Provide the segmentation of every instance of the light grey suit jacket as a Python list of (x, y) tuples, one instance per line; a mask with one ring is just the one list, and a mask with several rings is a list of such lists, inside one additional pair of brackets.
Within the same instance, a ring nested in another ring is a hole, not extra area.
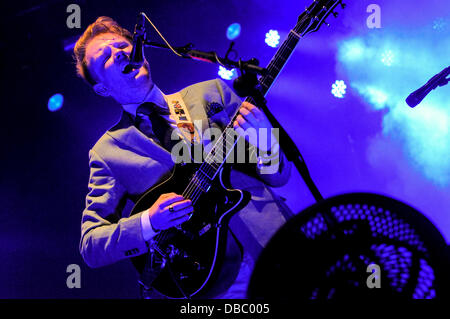
[[(169, 176), (174, 165), (169, 152), (148, 138), (134, 126), (131, 116), (124, 111), (120, 121), (103, 135), (89, 152), (90, 173), (86, 206), (82, 216), (80, 252), (89, 267), (99, 267), (147, 252), (148, 247), (142, 236), (141, 213), (130, 216), (130, 209), (125, 209), (127, 200), (135, 201), (145, 191)], [(290, 163), (282, 156), (279, 173), (271, 175), (250, 176), (238, 171), (232, 171), (231, 182), (233, 187), (249, 191), (252, 195), (252, 199), (248, 205), (231, 219), (230, 228), (247, 251), (256, 259), (261, 249), (291, 213), (283, 201), (279, 198), (265, 185), (278, 186), (285, 184), (290, 176)], [(180, 91), (193, 121), (198, 120), (204, 121), (204, 127), (214, 126), (223, 128), (240, 105), (242, 100), (221, 80), (212, 80), (190, 86)], [(207, 105), (215, 105), (217, 113), (207, 116)], [(217, 105), (224, 106), (217, 109)]]

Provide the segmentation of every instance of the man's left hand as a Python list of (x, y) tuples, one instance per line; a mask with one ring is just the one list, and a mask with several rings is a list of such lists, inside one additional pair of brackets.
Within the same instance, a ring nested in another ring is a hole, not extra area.
[[(260, 149), (261, 151), (266, 152), (279, 142), (277, 140), (273, 134), (273, 130), (272, 126), (270, 122), (266, 116), (259, 108), (252, 104), (248, 102), (243, 102), (240, 108), (239, 113), (235, 120), (233, 124), (234, 129), (240, 136), (244, 136), (247, 141)], [(270, 137), (269, 142), (258, 140), (260, 133), (260, 129), (267, 130), (265, 135)]]

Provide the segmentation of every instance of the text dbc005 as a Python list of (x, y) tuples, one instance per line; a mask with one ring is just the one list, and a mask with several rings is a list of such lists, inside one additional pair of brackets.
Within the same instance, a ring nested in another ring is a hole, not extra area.
[(255, 314), (253, 313), (261, 314), (265, 314), (269, 313), (270, 309), (269, 308), (269, 304), (230, 304), (226, 303), (225, 305), (224, 312), (227, 313), (241, 314), (239, 313), (247, 314)]

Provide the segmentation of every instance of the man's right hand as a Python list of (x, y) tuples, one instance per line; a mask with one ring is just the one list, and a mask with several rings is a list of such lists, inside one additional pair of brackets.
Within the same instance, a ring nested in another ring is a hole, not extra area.
[(167, 193), (161, 195), (158, 199), (148, 210), (151, 225), (154, 231), (164, 230), (181, 224), (189, 219), (193, 211), (193, 208), (191, 200), (186, 200), (183, 196), (173, 193)]

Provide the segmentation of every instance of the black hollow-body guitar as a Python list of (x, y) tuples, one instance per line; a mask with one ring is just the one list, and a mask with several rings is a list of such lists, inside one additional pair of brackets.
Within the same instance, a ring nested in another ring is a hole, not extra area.
[[(227, 224), (230, 218), (247, 204), (249, 197), (245, 192), (227, 187), (225, 164), (232, 148), (237, 144), (236, 139), (233, 145), (228, 145), (230, 131), (238, 111), (237, 109), (230, 122), (201, 164), (176, 164), (170, 178), (153, 187), (140, 197), (130, 214), (135, 214), (147, 209), (154, 204), (161, 194), (175, 192), (192, 201), (194, 208), (194, 212), (190, 219), (178, 227), (174, 227), (160, 232), (150, 241), (148, 253), (132, 258), (133, 263), (140, 274), (141, 283), (170, 298), (192, 298), (203, 294), (217, 277), (223, 263), (228, 231)], [(300, 38), (319, 29), (329, 15), (333, 13), (339, 4), (344, 7), (341, 0), (337, 1), (315, 0), (299, 17), (296, 25), (279, 48), (267, 67), (268, 73), (260, 78), (258, 88), (262, 94), (266, 94), (295, 48)], [(254, 103), (249, 96), (246, 101)]]

